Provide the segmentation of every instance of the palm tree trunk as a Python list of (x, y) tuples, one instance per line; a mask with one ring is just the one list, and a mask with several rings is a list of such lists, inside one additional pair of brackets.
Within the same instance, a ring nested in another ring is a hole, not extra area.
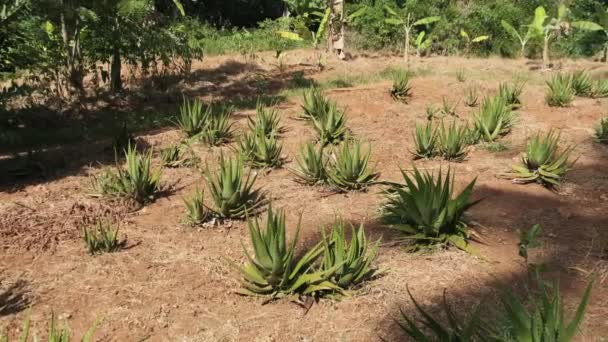
[[(329, 24), (330, 24), (330, 46), (332, 51), (337, 54), (340, 59), (345, 59), (345, 34), (344, 7), (344, 0), (331, 0), (330, 2), (331, 16)], [(336, 24), (340, 26), (336, 28)]]

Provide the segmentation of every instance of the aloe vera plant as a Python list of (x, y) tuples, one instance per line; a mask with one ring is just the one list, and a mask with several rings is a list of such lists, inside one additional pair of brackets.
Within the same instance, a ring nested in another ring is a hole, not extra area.
[(452, 246), (473, 253), (474, 251), (469, 244), (469, 227), (462, 217), (464, 212), (480, 201), (469, 201), (476, 181), (472, 181), (461, 193), (454, 197), (454, 177), (450, 169), (444, 177), (441, 171), (435, 176), (427, 172), (421, 173), (416, 167), (412, 172), (401, 171), (405, 183), (392, 185), (386, 192), (385, 203), (381, 208), (381, 219), (391, 227), (405, 234), (405, 239), (412, 242), (410, 249), (415, 250), (432, 246)]
[(498, 89), (498, 96), (502, 97), (505, 101), (507, 105), (511, 106), (511, 108), (515, 109), (520, 107), (522, 103), (520, 98), (523, 91), (524, 85), (525, 87), (525, 82), (516, 82), (512, 84), (506, 83), (500, 83)]
[(593, 83), (591, 77), (586, 70), (580, 70), (575, 72), (571, 76), (571, 83), (572, 89), (575, 95), (579, 96), (588, 97), (592, 96), (593, 92)]
[(309, 142), (300, 148), (299, 155), (296, 159), (298, 165), (297, 169), (293, 170), (294, 174), (301, 183), (309, 185), (313, 185), (327, 181), (327, 165), (328, 159), (325, 155), (324, 148), (321, 144), (317, 149), (314, 144)]
[(238, 290), (239, 294), (254, 296), (267, 296), (274, 298), (297, 294), (308, 296), (317, 296), (324, 292), (337, 293), (342, 293), (342, 289), (329, 280), (342, 265), (338, 264), (329, 269), (314, 271), (314, 265), (323, 252), (322, 242), (317, 244), (299, 256), (296, 249), (300, 228), (299, 222), (292, 243), (287, 243), (286, 234), (285, 215), (283, 211), (273, 212), (269, 205), (265, 229), (261, 228), (257, 219), (248, 220), (248, 226), (253, 249), (253, 256), (245, 250), (248, 261), (246, 265), (238, 268), (242, 277), (242, 288)]
[(254, 212), (263, 204), (262, 195), (259, 189), (253, 191), (253, 186), (257, 177), (250, 170), (245, 174), (242, 160), (238, 158), (225, 159), (222, 153), (219, 159), (219, 169), (215, 172), (211, 172), (207, 166), (205, 173), (205, 177), (214, 207), (210, 209), (220, 218), (243, 218), (247, 215)]
[(321, 90), (313, 87), (303, 92), (303, 102), (302, 106), (303, 112), (302, 118), (307, 120), (318, 119), (323, 116), (330, 110), (330, 101), (325, 98)]
[(371, 146), (368, 146), (367, 152), (363, 152), (361, 148), (362, 144), (358, 141), (352, 142), (344, 142), (336, 151), (332, 156), (327, 172), (328, 180), (329, 184), (338, 189), (343, 191), (354, 190), (362, 190), (374, 182), (380, 176), (369, 165), (369, 160), (371, 153)]
[(186, 198), (183, 200), (186, 211), (185, 212), (185, 223), (192, 226), (196, 226), (202, 224), (210, 218), (211, 214), (204, 204), (204, 194), (200, 189), (196, 189), (194, 193), (190, 198)]
[(276, 109), (270, 108), (265, 107), (259, 98), (256, 107), (256, 115), (254, 118), (248, 117), (248, 124), (251, 131), (261, 131), (264, 135), (268, 137), (273, 136), (277, 136), (281, 133), (282, 129), (280, 125), (280, 118)]
[(280, 167), (284, 160), (281, 158), (282, 146), (278, 141), (275, 135), (265, 135), (263, 130), (255, 130), (242, 138), (239, 142), (239, 152), (245, 162), (255, 168), (273, 168)]
[(182, 104), (180, 107), (180, 115), (177, 122), (178, 127), (189, 137), (195, 136), (204, 130), (212, 109), (209, 105), (204, 111), (202, 101), (198, 98), (190, 100), (185, 97), (184, 96)]
[(326, 112), (319, 117), (313, 117), (312, 119), (313, 127), (317, 133), (319, 142), (324, 145), (331, 144), (335, 144), (343, 140), (347, 132), (346, 123), (346, 117), (343, 111), (339, 110), (336, 104), (331, 102)]
[(219, 146), (228, 143), (232, 140), (233, 136), (232, 123), (230, 123), (230, 118), (235, 108), (222, 106), (220, 107), (211, 108), (209, 116), (208, 114), (207, 124), (201, 132), (196, 136), (199, 138), (210, 146)]
[(489, 98), (484, 98), (482, 102), (480, 110), (474, 115), (475, 128), (481, 139), (487, 142), (492, 142), (501, 136), (507, 134), (510, 130), (514, 121), (514, 117), (510, 107), (504, 98), (500, 96)]
[(119, 229), (113, 227), (111, 223), (106, 221), (99, 221), (93, 228), (83, 228), (84, 240), (88, 253), (92, 255), (100, 253), (108, 253), (116, 251), (123, 247), (125, 241), (121, 241), (118, 237)]
[(595, 84), (594, 85), (591, 96), (594, 98), (603, 98), (608, 97), (608, 80), (604, 79), (606, 80), (597, 80)]
[(141, 204), (145, 204), (153, 200), (155, 195), (160, 189), (160, 185), (161, 169), (152, 170), (151, 162), (153, 152), (149, 151), (143, 154), (138, 153), (135, 147), (128, 146), (125, 151), (126, 163), (126, 169), (117, 166), (117, 174), (108, 170), (100, 178), (94, 178), (94, 186), (102, 195), (123, 197), (131, 199)]
[(424, 126), (416, 123), (414, 137), (415, 149), (412, 153), (415, 159), (422, 158), (431, 158), (436, 156), (438, 148), (437, 137), (437, 131), (433, 128), (431, 120), (427, 122)]
[(441, 113), (446, 116), (457, 116), (456, 113), (457, 101), (451, 101), (448, 97), (444, 96), (443, 95), (442, 100)]
[(446, 127), (443, 122), (442, 122), (438, 132), (438, 145), (439, 154), (447, 160), (456, 161), (463, 161), (466, 157), (468, 153), (467, 149), (468, 143), (468, 138), (469, 130), (467, 126), (457, 126), (455, 121), (452, 121), (451, 125)]
[(390, 91), (391, 97), (395, 100), (403, 102), (408, 104), (409, 99), (412, 95), (412, 88), (410, 84), (410, 77), (408, 72), (399, 72), (394, 76), (393, 83), (392, 87)]
[(546, 82), (548, 87), (545, 95), (545, 99), (548, 105), (554, 107), (566, 107), (570, 105), (574, 98), (575, 92), (572, 85), (572, 78), (570, 75), (562, 74), (555, 74), (550, 81)]
[(514, 182), (523, 183), (537, 182), (543, 185), (551, 188), (559, 186), (560, 182), (563, 177), (571, 168), (576, 161), (569, 160), (573, 147), (569, 146), (560, 150), (559, 145), (560, 134), (550, 130), (546, 135), (542, 136), (538, 133), (528, 141), (526, 150), (521, 159), (521, 164), (512, 166), (514, 174)]
[(352, 287), (373, 276), (376, 270), (370, 266), (376, 256), (381, 239), (379, 239), (372, 246), (368, 243), (363, 224), (356, 230), (351, 224), (351, 236), (350, 243), (347, 242), (345, 231), (345, 224), (343, 220), (337, 219), (331, 226), (330, 234), (328, 236), (323, 229), (323, 257), (321, 261), (321, 270), (328, 271), (336, 270), (332, 275), (329, 280), (342, 289), (347, 289)]
[(464, 102), (468, 107), (476, 107), (478, 104), (479, 97), (476, 88), (469, 88), (466, 93), (465, 97)]
[[(69, 342), (71, 338), (71, 333), (67, 325), (58, 328), (54, 312), (52, 311), (47, 333), (47, 342)], [(30, 340), (31, 320), (31, 313), (28, 311), (28, 315), (24, 321), (22, 327), (19, 339), (20, 342), (26, 342)], [(85, 333), (80, 340), (82, 342), (90, 342), (94, 341), (94, 335), (100, 320), (96, 320), (93, 324)], [(9, 342), (9, 336), (4, 333), (5, 332), (0, 331), (0, 342)], [(31, 341), (39, 341), (36, 335)]]
[(599, 143), (606, 144), (608, 144), (608, 117), (603, 117), (605, 118), (601, 118), (599, 124), (596, 126), (595, 131), (595, 141)]
[(199, 159), (194, 153), (188, 142), (183, 142), (180, 144), (172, 144), (165, 148), (160, 151), (160, 156), (163, 166), (168, 167), (174, 168), (183, 167), (190, 167), (196, 165), (199, 161)]

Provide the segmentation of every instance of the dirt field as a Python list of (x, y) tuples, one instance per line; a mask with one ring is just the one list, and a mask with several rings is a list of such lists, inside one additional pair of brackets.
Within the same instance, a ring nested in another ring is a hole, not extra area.
[[(452, 164), (460, 188), (477, 176), (474, 197), (485, 199), (468, 213), (486, 244), (475, 244), (487, 261), (455, 250), (426, 254), (407, 254), (395, 241), (395, 235), (377, 221), (377, 210), (382, 201), (382, 186), (374, 186), (366, 192), (336, 194), (322, 188), (302, 186), (290, 174), (299, 145), (315, 136), (307, 123), (295, 119), (300, 111), (300, 96), (286, 97), (278, 105), (286, 131), (281, 138), (287, 162), (284, 168), (260, 174), (257, 182), (270, 196), (274, 207), (286, 209), (288, 226), (293, 230), (302, 212), (301, 243), (313, 242), (338, 212), (347, 222), (364, 223), (369, 235), (384, 239), (375, 265), (385, 273), (340, 302), (323, 300), (307, 311), (286, 299), (262, 305), (263, 300), (237, 296), (237, 277), (225, 259), (244, 261), (241, 243), (250, 246), (244, 221), (214, 228), (194, 229), (182, 225), (183, 198), (205, 183), (197, 169), (165, 169), (162, 179), (165, 191), (153, 204), (134, 212), (91, 196), (90, 176), (102, 170), (96, 160), (109, 162), (104, 143), (72, 147), (64, 151), (68, 164), (49, 178), (5, 185), (0, 195), (0, 300), (0, 327), (7, 326), (15, 335), (30, 307), (34, 329), (42, 337), (51, 311), (67, 322), (77, 338), (99, 317), (103, 318), (95, 336), (100, 341), (369, 341), (404, 339), (394, 323), (400, 311), (414, 312), (405, 287), (430, 311), (439, 307), (444, 288), (452, 305), (465, 313), (481, 299), (489, 307), (498, 306), (494, 289), (504, 285), (525, 288), (526, 270), (517, 253), (518, 229), (527, 229), (537, 222), (544, 226), (543, 247), (531, 257), (534, 263), (547, 263), (552, 275), (559, 278), (567, 301), (573, 309), (592, 271), (608, 276), (608, 148), (592, 142), (593, 127), (607, 111), (608, 99), (577, 98), (570, 108), (550, 108), (544, 102), (545, 81), (551, 74), (532, 69), (524, 60), (444, 58), (438, 57), (412, 61), (418, 75), (412, 81), (414, 96), (408, 105), (392, 101), (388, 92), (390, 81), (372, 81), (352, 87), (327, 90), (326, 94), (347, 109), (348, 125), (355, 136), (372, 144), (372, 160), (383, 180), (400, 181), (400, 168), (411, 168), (414, 122), (424, 119), (427, 104), (440, 105), (443, 96), (460, 101), (469, 86), (476, 86), (482, 94), (493, 94), (499, 82), (512, 80), (514, 75), (528, 79), (522, 98), (523, 105), (513, 131), (502, 140), (510, 149), (496, 154), (475, 146), (465, 162)], [(173, 85), (173, 90), (213, 99), (264, 92), (275, 96), (286, 87), (292, 72), (300, 70), (318, 82), (347, 75), (371, 75), (390, 65), (400, 66), (401, 58), (363, 55), (346, 62), (329, 60), (327, 70), (319, 73), (304, 64), (311, 52), (298, 51), (288, 54), (289, 69), (280, 75), (271, 64), (270, 54), (255, 67), (245, 66), (240, 56), (210, 58), (197, 65), (194, 79)], [(577, 162), (557, 194), (537, 185), (519, 185), (497, 177), (517, 161), (530, 134), (559, 127), (563, 142), (576, 145)], [(121, 232), (128, 237), (128, 248), (120, 252), (89, 257), (82, 241), (81, 227), (98, 214), (119, 218)], [(608, 280), (601, 277), (596, 282), (580, 341), (608, 341)], [(138, 134), (138, 141), (157, 150), (181, 138), (179, 130), (169, 128)], [(608, 75), (608, 68), (600, 63), (565, 61), (562, 66), (566, 72), (585, 67), (594, 75)], [(221, 150), (200, 145), (195, 148), (202, 160), (213, 167)], [(448, 166), (444, 160), (415, 161), (418, 168), (434, 170)], [(237, 130), (244, 131), (247, 118), (254, 110), (239, 110), (234, 117)], [(456, 110), (462, 120), (470, 119), (473, 111), (460, 102)], [(455, 78), (456, 70), (464, 70), (468, 78), (463, 84)], [(145, 105), (155, 106), (155, 98)]]

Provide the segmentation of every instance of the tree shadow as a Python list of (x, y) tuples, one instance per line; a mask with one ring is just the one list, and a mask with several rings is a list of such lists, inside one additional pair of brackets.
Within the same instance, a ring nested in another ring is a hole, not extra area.
[(0, 288), (0, 316), (5, 316), (14, 314), (19, 312), (23, 310), (28, 306), (30, 302), (27, 296), (27, 284), (24, 280), (19, 280), (5, 287)]

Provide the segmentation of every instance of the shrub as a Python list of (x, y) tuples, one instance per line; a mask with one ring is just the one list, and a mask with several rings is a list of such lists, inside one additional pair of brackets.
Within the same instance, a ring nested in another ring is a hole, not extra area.
[(302, 118), (307, 120), (318, 119), (325, 115), (324, 114), (330, 110), (330, 101), (326, 99), (320, 89), (316, 88), (311, 88), (303, 92), (303, 102), (302, 106), (303, 112)]
[(324, 149), (321, 144), (317, 149), (313, 143), (308, 143), (299, 149), (299, 157), (295, 158), (299, 168), (293, 171), (293, 172), (301, 183), (309, 185), (313, 185), (327, 181), (327, 173), (326, 169), (328, 160), (324, 154)]
[(201, 100), (197, 98), (191, 101), (184, 96), (182, 104), (180, 107), (180, 115), (177, 122), (179, 128), (189, 137), (194, 136), (202, 132), (207, 124), (207, 121), (211, 113), (212, 108), (209, 106), (203, 111), (203, 104)]
[(499, 84), (498, 92), (498, 96), (502, 97), (505, 101), (505, 103), (515, 109), (520, 107), (522, 103), (520, 98), (523, 91), (523, 87), (525, 86), (525, 82), (512, 83), (514, 84), (502, 83)]
[(595, 84), (593, 88), (593, 90), (591, 96), (595, 98), (601, 98), (608, 97), (608, 80), (598, 80)]
[(263, 130), (256, 130), (243, 137), (239, 142), (239, 152), (245, 162), (255, 168), (274, 168), (282, 166), (283, 161), (281, 157), (282, 150), (282, 146), (278, 141), (275, 135), (265, 135)]
[(380, 239), (370, 246), (368, 243), (363, 225), (360, 225), (357, 231), (351, 224), (351, 240), (349, 245), (346, 238), (344, 221), (338, 218), (331, 226), (331, 230), (328, 237), (323, 229), (323, 247), (324, 251), (321, 263), (321, 270), (326, 271), (331, 271), (338, 268), (332, 275), (329, 280), (341, 288), (346, 290), (373, 276), (375, 272), (370, 266), (376, 256), (380, 242)]
[(153, 200), (155, 195), (160, 189), (161, 168), (154, 171), (151, 170), (152, 151), (149, 151), (144, 154), (139, 154), (134, 147), (129, 146), (125, 152), (127, 170), (117, 167), (117, 173), (106, 170), (100, 178), (94, 178), (94, 186), (98, 192), (104, 195), (123, 197), (133, 200), (140, 204), (145, 204)]
[(403, 103), (408, 103), (409, 99), (412, 95), (412, 88), (410, 84), (410, 78), (409, 73), (405, 72), (400, 72), (402, 73), (398, 73), (394, 76), (393, 83), (390, 93), (392, 98), (395, 100), (405, 102)]
[(549, 81), (547, 83), (548, 88), (545, 95), (545, 100), (549, 106), (558, 107), (565, 107), (570, 105), (574, 98), (575, 93), (572, 84), (572, 77), (568, 75), (562, 74), (557, 74)]
[(92, 255), (100, 253), (108, 253), (117, 251), (123, 247), (125, 241), (120, 241), (118, 237), (119, 229), (114, 227), (110, 222), (104, 221), (98, 221), (95, 227), (87, 229), (87, 227), (83, 228), (84, 240), (88, 253)]
[(210, 113), (207, 120), (208, 122), (202, 132), (198, 134), (199, 138), (210, 146), (219, 146), (230, 142), (233, 136), (232, 125), (229, 120), (235, 108), (228, 106), (229, 107), (221, 106), (223, 107), (210, 109)]
[(599, 143), (608, 144), (608, 117), (605, 117), (601, 119), (598, 125), (596, 126), (595, 131), (595, 141)]
[(478, 105), (478, 101), (479, 97), (476, 89), (474, 88), (469, 88), (466, 93), (465, 97), (464, 102), (468, 107), (475, 107)]
[(523, 155), (521, 161), (521, 165), (513, 165), (512, 168), (515, 174), (515, 182), (524, 183), (536, 182), (551, 188), (558, 186), (562, 177), (569, 171), (576, 160), (571, 162), (569, 158), (574, 147), (569, 146), (559, 151), (559, 144), (560, 134), (550, 130), (544, 137), (538, 134), (529, 140), (527, 146), (526, 151)]
[(212, 210), (219, 218), (242, 218), (257, 210), (263, 204), (262, 197), (260, 190), (252, 190), (257, 176), (252, 174), (251, 169), (245, 177), (243, 163), (240, 158), (232, 159), (226, 159), (221, 155), (219, 161), (219, 169), (214, 174), (207, 168), (205, 172), (205, 176), (214, 206)]
[(333, 269), (312, 271), (314, 264), (324, 251), (321, 242), (302, 254), (296, 254), (296, 246), (300, 229), (299, 223), (292, 242), (287, 245), (286, 238), (285, 215), (282, 210), (274, 214), (269, 206), (265, 230), (261, 229), (257, 219), (248, 220), (248, 226), (253, 249), (253, 256), (244, 250), (249, 262), (244, 266), (238, 268), (242, 277), (242, 288), (237, 291), (241, 294), (255, 296), (269, 296), (273, 298), (296, 294), (313, 296), (325, 291), (330, 292), (342, 293), (341, 288), (330, 281), (332, 277), (341, 265), (336, 265)]
[(475, 129), (482, 140), (488, 142), (492, 142), (497, 139), (497, 138), (506, 134), (510, 131), (514, 119), (513, 114), (505, 99), (501, 96), (497, 96), (492, 98), (484, 98), (481, 105), (480, 111), (474, 115), (475, 125)]
[(415, 128), (414, 140), (415, 146), (415, 151), (412, 152), (415, 158), (430, 158), (434, 157), (437, 153), (438, 146), (437, 141), (437, 134), (436, 130), (432, 127), (432, 123), (433, 122), (429, 121), (423, 126), (416, 123)]
[(457, 196), (453, 199), (454, 187), (454, 177), (449, 169), (444, 179), (441, 170), (436, 177), (427, 172), (423, 174), (415, 168), (411, 175), (402, 170), (402, 173), (405, 183), (392, 185), (386, 192), (386, 202), (381, 208), (381, 219), (393, 228), (407, 235), (406, 239), (411, 240), (412, 244), (409, 250), (416, 250), (431, 246), (453, 246), (468, 252), (474, 252), (468, 243), (469, 237), (469, 229), (462, 217), (465, 211), (477, 203), (469, 201), (475, 184), (475, 179)]
[(468, 144), (467, 140), (469, 132), (468, 127), (464, 126), (457, 127), (455, 120), (446, 128), (442, 121), (439, 131), (438, 129), (439, 153), (447, 160), (458, 161), (463, 161), (466, 157), (468, 153), (467, 148)]
[(584, 70), (580, 70), (582, 71), (577, 71), (571, 75), (572, 83), (572, 88), (575, 95), (580, 96), (591, 96), (593, 92), (593, 84), (590, 75)]
[(344, 139), (345, 135), (347, 131), (346, 126), (346, 117), (343, 111), (340, 111), (335, 103), (330, 103), (329, 107), (327, 107), (327, 111), (318, 117), (312, 117), (313, 127), (318, 135), (318, 140), (322, 145), (335, 144)]
[(332, 157), (327, 173), (329, 184), (338, 189), (343, 191), (354, 190), (360, 190), (365, 188), (371, 184), (379, 175), (372, 170), (369, 166), (369, 160), (371, 153), (371, 146), (368, 146), (367, 152), (361, 152), (361, 144), (358, 140), (354, 142), (344, 142)]
[(186, 211), (185, 218), (185, 223), (192, 226), (196, 226), (201, 224), (208, 220), (211, 215), (208, 210), (204, 205), (204, 196), (202, 190), (196, 189), (192, 197), (183, 199)]
[(277, 136), (283, 130), (280, 126), (280, 118), (277, 110), (265, 107), (262, 101), (259, 98), (256, 107), (256, 115), (254, 119), (250, 117), (248, 122), (249, 128), (253, 131), (261, 131), (266, 137), (273, 136)]

